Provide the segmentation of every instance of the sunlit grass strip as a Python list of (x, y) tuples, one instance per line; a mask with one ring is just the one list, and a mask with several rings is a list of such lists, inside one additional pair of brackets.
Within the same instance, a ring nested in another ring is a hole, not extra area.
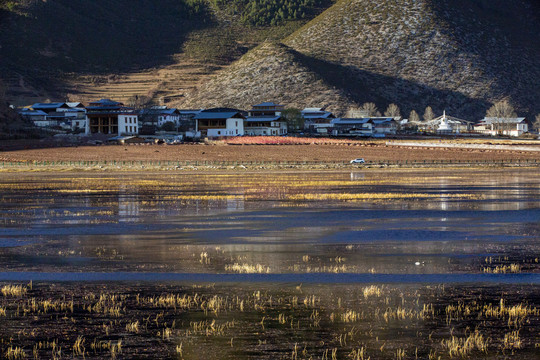
[(477, 350), (486, 353), (488, 348), (489, 343), (489, 339), (485, 339), (483, 335), (477, 330), (471, 334), (467, 337), (459, 338), (454, 336), (450, 339), (446, 339), (441, 342), (441, 345), (448, 351), (450, 358), (456, 357), (460, 357), (464, 358), (468, 356), (472, 351)]
[(388, 199), (408, 199), (429, 198), (433, 199), (440, 198), (473, 199), (481, 199), (482, 196), (474, 194), (440, 194), (418, 193), (412, 193), (408, 194), (400, 193), (360, 193), (356, 194), (334, 193), (322, 193), (320, 194), (296, 194), (287, 196), (287, 200), (298, 201), (312, 201), (329, 200), (354, 201)]

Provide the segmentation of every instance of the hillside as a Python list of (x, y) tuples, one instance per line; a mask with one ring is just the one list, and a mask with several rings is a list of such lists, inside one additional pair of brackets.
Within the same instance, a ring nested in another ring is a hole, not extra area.
[(215, 107), (222, 106), (242, 108), (246, 109), (253, 105), (270, 99), (288, 106), (299, 108), (309, 105), (305, 98), (306, 93), (310, 92), (310, 102), (327, 106), (331, 109), (336, 110), (348, 106), (348, 98), (340, 88), (330, 85), (321, 74), (317, 73), (316, 65), (309, 61), (301, 54), (282, 44), (271, 42), (266, 42), (251, 51), (236, 62), (222, 71), (184, 99), (181, 106), (190, 107), (197, 107), (201, 104), (205, 107)]
[[(216, 0), (98, 0), (88, 1), (82, 0), (12, 1), (0, 0), (0, 76), (8, 85), (8, 98), (17, 105), (47, 99), (70, 98), (78, 100), (88, 100), (105, 97), (127, 101), (136, 96), (165, 102), (182, 96), (187, 90), (195, 88), (208, 75), (237, 59), (247, 51), (267, 39), (280, 39), (290, 34), (330, 5), (328, 0), (307, 0), (278, 1), (275, 6), (284, 18), (265, 18), (260, 10), (265, 8), (262, 3), (252, 0), (238, 0), (227, 2)], [(249, 9), (246, 17), (237, 12), (244, 9)]]
[[(376, 103), (382, 110), (391, 102), (401, 105), (403, 115), (414, 109), (420, 112), (430, 104), (438, 114), (445, 108), (455, 116), (476, 119), (484, 115), (490, 104), (503, 98), (509, 98), (520, 113), (531, 117), (540, 111), (540, 88), (538, 84), (540, 69), (539, 3), (533, 0), (506, 1), (502, 0), (403, 0), (391, 1), (369, 0), (342, 0), (284, 40), (285, 45), (296, 55), (286, 67), (318, 74), (329, 88), (338, 89), (348, 104)], [(305, 89), (292, 88), (279, 72), (273, 74), (267, 70), (266, 62), (250, 53), (229, 69), (224, 69), (212, 80), (180, 104), (213, 104), (213, 97), (223, 96), (230, 106), (246, 107), (246, 93), (258, 99), (288, 99), (291, 104), (321, 105), (321, 94), (308, 84)], [(231, 92), (236, 75), (249, 72), (258, 76), (242, 77), (244, 92)]]

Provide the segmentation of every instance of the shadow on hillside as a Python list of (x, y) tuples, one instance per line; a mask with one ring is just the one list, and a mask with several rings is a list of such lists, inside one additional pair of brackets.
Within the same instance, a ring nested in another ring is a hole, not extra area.
[(353, 67), (347, 67), (308, 56), (291, 49), (291, 51), (303, 65), (318, 75), (328, 84), (343, 91), (350, 100), (360, 104), (367, 102), (374, 102), (382, 113), (391, 102), (400, 106), (402, 116), (407, 117), (412, 109), (416, 110), (421, 116), (427, 106), (431, 106), (437, 115), (445, 110), (453, 116), (473, 121), (483, 118), (487, 109), (492, 105), (488, 102), (478, 99), (473, 99), (463, 94), (453, 91), (436, 89), (432, 87), (414, 82), (364, 71)]
[(439, 30), (454, 40), (462, 51), (469, 52), (478, 59), (486, 76), (495, 80), (493, 85), (494, 97), (509, 97), (521, 114), (531, 117), (540, 112), (540, 93), (538, 83), (540, 76), (540, 2), (536, 0), (511, 1), (503, 0), (438, 0), (432, 2), (433, 9), (439, 20)]
[(126, 1), (92, 0), (56, 0), (52, 1), (34, 2), (19, 13), (10, 13), (0, 25), (0, 38), (2, 42), (0, 49), (0, 56), (7, 62), (3, 65), (23, 72), (37, 72), (53, 76), (57, 75), (60, 69), (64, 72), (89, 73), (97, 74), (125, 72), (170, 63), (172, 54), (180, 52), (187, 35), (191, 31), (209, 26), (213, 23), (207, 7), (191, 5), (186, 1), (174, 0), (162, 0), (158, 2), (150, 0)]

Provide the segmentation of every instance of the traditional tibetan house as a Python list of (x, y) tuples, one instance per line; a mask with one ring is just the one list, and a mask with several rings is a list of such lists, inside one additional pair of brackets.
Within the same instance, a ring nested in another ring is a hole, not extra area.
[(272, 102), (265, 102), (257, 105), (253, 105), (252, 109), (248, 111), (248, 116), (245, 121), (245, 134), (253, 136), (270, 136), (287, 135), (287, 123), (282, 119), (281, 114), (285, 106), (276, 104)]
[(332, 130), (332, 134), (335, 136), (371, 136), (373, 133), (373, 124), (369, 118), (336, 118), (331, 120)]
[(323, 110), (325, 108), (305, 108), (301, 113), (304, 120), (304, 128), (306, 131), (319, 133), (322, 134), (327, 134), (329, 129), (333, 127), (331, 122), (335, 117), (331, 112)]
[(107, 99), (102, 99), (98, 101), (91, 102), (87, 108), (86, 120), (86, 134), (98, 134), (96, 133), (115, 135), (134, 135), (138, 134), (138, 115), (133, 109), (125, 106), (121, 103)]
[(482, 119), (478, 124), (474, 126), (474, 131), (480, 133), (487, 135), (495, 136), (500, 135), (512, 136), (516, 137), (528, 132), (528, 120), (525, 118), (493, 118), (487, 117)]
[(230, 108), (213, 108), (199, 112), (194, 118), (196, 127), (195, 132), (200, 132), (201, 137), (210, 137), (239, 136), (244, 135), (244, 121), (246, 117), (242, 111)]

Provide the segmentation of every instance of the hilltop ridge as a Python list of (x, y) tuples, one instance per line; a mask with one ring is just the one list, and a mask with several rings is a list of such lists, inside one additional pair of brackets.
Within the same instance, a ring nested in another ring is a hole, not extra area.
[[(475, 119), (482, 116), (491, 103), (507, 98), (514, 104), (519, 112), (532, 116), (539, 112), (540, 45), (539, 36), (534, 30), (540, 28), (538, 16), (538, 4), (531, 0), (520, 0), (510, 4), (504, 1), (416, 0), (377, 1), (373, 0), (341, 0), (310, 22), (283, 40), (284, 44), (308, 65), (308, 69), (323, 76), (329, 85), (339, 90), (350, 106), (374, 101), (382, 110), (390, 103), (399, 104), (405, 115), (414, 108), (419, 112), (429, 105), (438, 113), (445, 109), (458, 116)], [(264, 96), (272, 88), (274, 93), (287, 93), (281, 97), (293, 97), (292, 103), (308, 103), (315, 106), (319, 95), (309, 85), (303, 92), (289, 92), (287, 82), (279, 81), (280, 77), (269, 77), (246, 82), (245, 86), (256, 97)], [(231, 72), (240, 72), (239, 65), (256, 71), (247, 55), (230, 69), (223, 69), (218, 78), (231, 82)], [(205, 106), (205, 100), (213, 90), (211, 84), (219, 84), (219, 80), (214, 79), (190, 98), (186, 98), (187, 103), (198, 102)], [(245, 108), (243, 97), (224, 93), (230, 104)]]
[[(265, 17), (263, 3), (249, 15), (243, 12), (252, 1), (224, 2), (220, 0), (165, 0), (158, 6), (151, 0), (139, 0), (136, 8), (124, 0), (112, 2), (97, 0), (90, 4), (82, 0), (50, 0), (45, 3), (25, 2), (21, 9), (1, 16), (0, 33), (2, 62), (0, 72), (8, 86), (8, 99), (29, 103), (33, 100), (68, 98), (84, 100), (108, 97), (128, 102), (135, 97), (156, 103), (182, 107), (231, 106), (245, 108), (262, 100), (274, 100), (291, 107), (326, 106), (339, 114), (351, 107), (374, 101), (382, 111), (390, 103), (397, 103), (405, 116), (413, 109), (420, 113), (429, 105), (437, 114), (445, 110), (455, 116), (476, 121), (496, 100), (509, 99), (519, 114), (533, 118), (540, 110), (540, 34), (540, 3), (534, 0), (369, 0), (309, 1), (310, 10), (293, 21), (287, 14)], [(276, 10), (283, 12), (285, 2), (275, 2)], [(299, 10), (309, 2), (293, 1)]]

